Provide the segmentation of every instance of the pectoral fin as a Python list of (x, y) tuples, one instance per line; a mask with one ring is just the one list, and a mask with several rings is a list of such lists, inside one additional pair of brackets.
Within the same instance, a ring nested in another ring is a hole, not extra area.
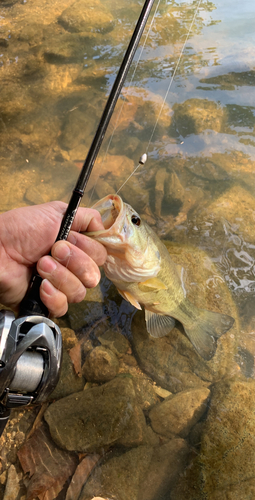
[(128, 301), (135, 307), (140, 310), (142, 310), (141, 306), (140, 305), (136, 299), (134, 298), (132, 294), (126, 291), (121, 290), (117, 289), (120, 294), (124, 299)]
[(150, 290), (154, 289), (155, 290), (166, 290), (168, 287), (159, 279), (155, 277), (156, 278), (150, 278), (147, 280), (139, 283), (138, 286), (140, 288), (144, 289), (144, 287), (146, 287)]
[(147, 331), (149, 332), (151, 336), (156, 337), (162, 337), (166, 335), (173, 329), (175, 325), (175, 321), (173, 317), (154, 313), (146, 309), (145, 310), (145, 318)]

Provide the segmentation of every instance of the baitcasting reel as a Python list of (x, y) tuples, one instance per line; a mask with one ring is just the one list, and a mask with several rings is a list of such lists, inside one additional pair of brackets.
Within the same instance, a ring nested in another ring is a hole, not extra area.
[(52, 320), (40, 315), (36, 315), (20, 317), (16, 319), (13, 312), (1, 309), (0, 314), (0, 437), (4, 429), (10, 414), (10, 409), (19, 407), (26, 406), (32, 403), (40, 403), (46, 400), (55, 387), (59, 377), (62, 353), (62, 339), (60, 329)]

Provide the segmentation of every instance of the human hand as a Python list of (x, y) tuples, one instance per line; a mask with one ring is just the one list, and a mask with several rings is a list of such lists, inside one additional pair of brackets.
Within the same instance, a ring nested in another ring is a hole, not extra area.
[(38, 272), (43, 279), (40, 289), (40, 296), (42, 301), (48, 309), (51, 315), (58, 317), (67, 313), (68, 303), (80, 302), (86, 296), (86, 288), (91, 288), (97, 285), (100, 279), (100, 272), (98, 267), (104, 263), (106, 258), (106, 250), (101, 244), (78, 232), (79, 231), (96, 231), (104, 228), (99, 213), (95, 210), (82, 207), (78, 209), (72, 228), (67, 241), (62, 240), (54, 243), (58, 233), (62, 219), (67, 207), (63, 202), (56, 201), (45, 204), (15, 209), (0, 215), (0, 303), (11, 308), (16, 311), (28, 288), (36, 263)]

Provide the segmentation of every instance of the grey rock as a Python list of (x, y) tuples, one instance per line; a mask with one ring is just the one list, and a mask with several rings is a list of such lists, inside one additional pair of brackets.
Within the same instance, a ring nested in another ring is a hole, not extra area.
[(141, 427), (140, 418), (145, 419), (139, 410), (136, 411), (137, 406), (133, 384), (129, 377), (116, 377), (115, 379), (100, 386), (87, 389), (84, 391), (75, 393), (52, 404), (48, 408), (45, 413), (45, 418), (49, 426), (52, 437), (58, 446), (68, 450), (74, 450), (84, 452), (93, 452), (103, 448), (107, 448), (116, 442), (124, 435), (132, 417), (134, 417), (132, 421), (134, 427)]
[(118, 359), (114, 353), (110, 350), (102, 346), (98, 346), (88, 353), (84, 364), (82, 368), (82, 372), (84, 376), (88, 381), (95, 382), (106, 382), (111, 380), (117, 375), (119, 367)]
[(210, 392), (208, 388), (200, 388), (198, 389), (190, 389), (168, 397), (165, 401), (153, 407), (150, 412), (149, 415), (152, 427), (154, 431), (167, 437), (171, 438), (174, 433), (182, 437), (187, 437), (191, 429), (200, 419), (206, 410)]

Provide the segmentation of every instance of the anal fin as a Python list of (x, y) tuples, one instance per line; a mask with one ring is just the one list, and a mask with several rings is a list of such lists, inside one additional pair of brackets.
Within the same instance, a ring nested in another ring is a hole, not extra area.
[(147, 331), (151, 334), (150, 335), (157, 338), (165, 336), (174, 328), (175, 324), (175, 319), (170, 316), (163, 315), (152, 312), (146, 309), (145, 310), (145, 318)]

